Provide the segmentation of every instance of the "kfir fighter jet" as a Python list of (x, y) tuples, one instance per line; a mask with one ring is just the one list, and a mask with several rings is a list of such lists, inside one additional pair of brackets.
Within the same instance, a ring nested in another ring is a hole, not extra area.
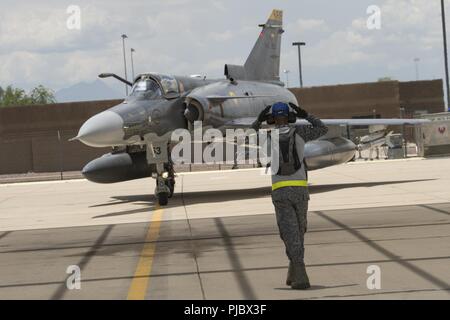
[[(279, 76), (281, 36), (284, 31), (282, 25), (282, 11), (274, 9), (265, 24), (259, 25), (262, 29), (254, 46), (244, 65), (235, 65), (227, 64), (224, 69), (225, 79), (212, 80), (200, 77), (174, 76), (157, 73), (147, 73), (138, 75), (132, 83), (114, 74), (108, 73), (99, 74), (102, 78), (113, 77), (132, 87), (130, 95), (121, 103), (88, 119), (81, 127), (77, 136), (73, 139), (93, 147), (112, 147), (112, 152), (90, 162), (84, 167), (82, 173), (88, 180), (100, 183), (111, 183), (153, 176), (156, 180), (156, 195), (160, 205), (166, 205), (174, 190), (175, 180), (173, 165), (169, 151), (173, 144), (171, 137), (173, 131), (180, 128), (192, 130), (195, 121), (202, 121), (203, 126), (221, 129), (232, 128), (249, 128), (260, 112), (267, 106), (279, 101), (300, 105), (295, 96), (285, 87)], [(309, 171), (347, 162), (355, 156), (356, 147), (353, 142), (341, 136), (339, 126), (364, 125), (388, 125), (419, 124), (424, 120), (397, 119), (325, 119), (324, 121), (331, 129), (327, 135), (319, 140), (308, 142), (305, 148), (305, 157)], [(307, 125), (307, 121), (299, 120), (297, 125)]]

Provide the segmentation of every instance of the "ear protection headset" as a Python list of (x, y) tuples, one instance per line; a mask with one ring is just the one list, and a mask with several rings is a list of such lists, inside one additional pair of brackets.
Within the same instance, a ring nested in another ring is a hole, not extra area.
[[(265, 117), (265, 122), (266, 120), (267, 124), (271, 125), (275, 124), (275, 120), (270, 110), (269, 108), (269, 110)], [(288, 115), (288, 122), (291, 123), (296, 123), (297, 117), (295, 113), (290, 111)], [(292, 108), (290, 107), (289, 107), (290, 109)]]

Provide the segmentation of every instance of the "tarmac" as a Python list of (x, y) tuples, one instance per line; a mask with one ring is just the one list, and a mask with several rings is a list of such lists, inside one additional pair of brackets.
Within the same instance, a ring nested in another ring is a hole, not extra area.
[[(312, 287), (304, 291), (292, 290), (284, 284), (288, 263), (278, 231), (270, 196), (270, 177), (258, 169), (182, 173), (178, 175), (175, 194), (166, 207), (156, 206), (153, 194), (155, 182), (150, 178), (109, 185), (95, 184), (82, 179), (0, 184), (0, 299), (450, 299), (450, 158), (413, 158), (405, 160), (386, 160), (351, 163), (310, 172), (309, 179), (311, 196), (305, 258)], [(73, 276), (69, 266), (78, 266), (81, 273), (80, 289), (73, 288)], [(373, 288), (373, 269), (378, 270), (379, 287)]]

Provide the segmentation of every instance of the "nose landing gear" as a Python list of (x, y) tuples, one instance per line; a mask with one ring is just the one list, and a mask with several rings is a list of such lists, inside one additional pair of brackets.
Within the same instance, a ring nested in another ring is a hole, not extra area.
[(155, 134), (148, 134), (143, 138), (146, 142), (146, 151), (147, 163), (156, 165), (156, 172), (151, 175), (156, 179), (155, 195), (160, 206), (164, 206), (168, 204), (168, 199), (173, 196), (175, 184), (175, 178), (173, 166), (169, 153), (169, 145), (170, 133), (168, 133), (163, 136), (158, 136)]
[(164, 206), (168, 204), (168, 199), (172, 197), (174, 193), (175, 183), (175, 178), (173, 168), (171, 165), (168, 165), (168, 171), (158, 172), (156, 179), (156, 185), (155, 194), (157, 197), (159, 205)]
[(156, 179), (156, 185), (155, 194), (158, 200), (159, 205), (164, 206), (168, 204), (168, 201), (170, 193), (171, 193), (169, 188), (166, 184), (166, 180), (162, 176), (158, 174), (158, 176)]

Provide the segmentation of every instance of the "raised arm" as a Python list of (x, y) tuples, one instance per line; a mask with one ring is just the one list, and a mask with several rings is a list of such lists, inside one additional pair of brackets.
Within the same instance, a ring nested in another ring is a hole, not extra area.
[(292, 103), (290, 103), (291, 108), (295, 111), (297, 117), (306, 119), (311, 125), (302, 125), (297, 127), (296, 132), (298, 134), (302, 137), (305, 142), (312, 141), (310, 140), (315, 140), (324, 135), (328, 132), (328, 127), (319, 119), (309, 114), (303, 109), (296, 105)]
[(313, 116), (308, 114), (306, 118), (305, 119), (312, 125), (301, 125), (297, 127), (296, 132), (298, 134), (302, 137), (305, 142), (312, 141), (310, 140), (315, 140), (326, 134), (328, 131), (328, 127), (319, 119)]

